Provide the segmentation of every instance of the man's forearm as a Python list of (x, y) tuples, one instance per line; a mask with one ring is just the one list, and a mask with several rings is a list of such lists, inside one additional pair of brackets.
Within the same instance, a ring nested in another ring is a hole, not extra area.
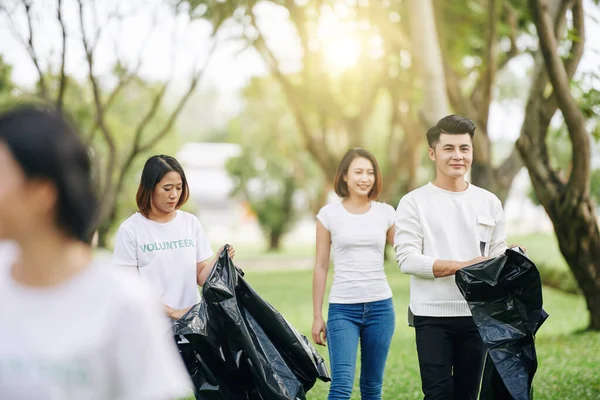
[(489, 259), (489, 257), (479, 256), (467, 261), (438, 260), (435, 260), (433, 267), (433, 273), (436, 278), (455, 275), (457, 271), (465, 267), (479, 263), (485, 261)]
[(433, 275), (437, 278), (455, 275), (456, 272), (464, 266), (462, 262), (455, 261), (451, 260), (442, 260), (436, 259), (433, 265)]

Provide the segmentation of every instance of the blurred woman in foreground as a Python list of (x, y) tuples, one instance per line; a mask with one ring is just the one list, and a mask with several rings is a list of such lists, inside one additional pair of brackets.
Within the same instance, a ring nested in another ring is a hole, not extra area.
[(0, 115), (0, 221), (0, 238), (15, 242), (17, 251), (5, 252), (10, 256), (0, 264), (0, 399), (173, 399), (189, 394), (191, 385), (173, 342), (163, 333), (166, 329), (158, 301), (154, 301), (137, 279), (125, 276), (106, 265), (96, 265), (92, 263), (93, 254), (89, 243), (98, 202), (92, 188), (90, 159), (86, 148), (67, 122), (53, 110), (37, 106), (22, 106)]

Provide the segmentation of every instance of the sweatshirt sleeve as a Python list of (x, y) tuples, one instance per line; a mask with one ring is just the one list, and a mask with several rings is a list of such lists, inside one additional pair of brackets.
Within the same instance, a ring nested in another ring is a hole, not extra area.
[(396, 259), (400, 268), (403, 273), (418, 276), (422, 278), (434, 279), (433, 268), (435, 258), (422, 254), (423, 250), (424, 235), (414, 200), (405, 196), (399, 203), (396, 211), (395, 222), (395, 230), (394, 247), (396, 254)]

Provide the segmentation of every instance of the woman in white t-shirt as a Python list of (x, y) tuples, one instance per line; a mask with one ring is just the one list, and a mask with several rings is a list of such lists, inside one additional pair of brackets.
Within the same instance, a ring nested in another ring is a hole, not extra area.
[[(138, 211), (122, 223), (117, 233), (112, 263), (116, 265), (136, 268), (142, 278), (162, 301), (166, 315), (173, 320), (179, 319), (194, 305), (200, 301), (198, 286), (203, 284), (221, 252), (222, 248), (214, 255), (201, 223), (195, 215), (179, 210), (189, 198), (189, 188), (183, 168), (173, 156), (157, 155), (148, 159), (144, 166), (136, 198)], [(235, 253), (234, 249), (230, 246), (229, 254), (233, 258)]]
[(20, 106), (0, 116), (0, 239), (11, 241), (4, 250), (0, 268), (0, 399), (122, 400), (129, 399), (158, 400), (180, 398), (191, 393), (191, 384), (173, 342), (163, 333), (166, 327), (160, 306), (138, 280), (120, 276), (119, 272), (107, 265), (93, 264), (93, 250), (89, 244), (98, 204), (93, 189), (91, 164), (87, 149), (77, 135), (59, 113), (41, 106)]
[[(395, 316), (391, 292), (384, 270), (384, 251), (386, 242), (393, 244), (395, 210), (390, 205), (374, 201), (382, 190), (382, 181), (379, 167), (373, 155), (364, 149), (357, 148), (347, 152), (339, 164), (334, 183), (335, 192), (343, 201), (324, 206), (317, 215), (316, 248), (316, 259), (313, 282), (313, 305), (314, 317), (312, 331), (313, 340), (320, 345), (328, 344), (332, 381), (328, 399), (351, 399), (358, 348), (360, 341), (361, 357), (360, 390), (362, 399), (381, 399), (385, 364), (395, 326)], [(333, 252), (334, 276), (329, 299), (328, 321), (326, 325), (322, 315), (322, 308), (331, 252)]]

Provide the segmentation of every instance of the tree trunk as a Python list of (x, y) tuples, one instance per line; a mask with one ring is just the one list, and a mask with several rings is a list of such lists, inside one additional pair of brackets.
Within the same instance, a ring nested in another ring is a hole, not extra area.
[[(561, 252), (568, 264), (585, 298), (590, 317), (589, 330), (600, 330), (600, 233), (596, 220), (595, 206), (589, 198), (576, 199), (577, 204), (567, 204), (565, 200), (568, 196), (564, 195), (550, 201), (546, 197), (543, 201), (550, 218), (553, 223)], [(541, 180), (534, 181), (534, 187), (546, 184)]]
[(97, 232), (98, 246), (100, 248), (108, 248), (108, 239), (111, 228), (113, 227), (116, 221), (117, 217), (117, 207), (115, 203), (112, 208), (110, 213), (106, 218), (102, 220), (97, 228)]
[(269, 236), (269, 245), (268, 252), (276, 252), (280, 251), (282, 235), (282, 233), (278, 231), (272, 231)]
[(522, 162), (518, 160), (515, 165), (511, 166), (511, 171), (507, 172), (502, 168), (496, 168), (488, 163), (477, 163), (474, 161), (471, 168), (471, 182), (475, 185), (483, 188), (495, 194), (503, 204), (504, 204), (509, 194), (515, 177), (522, 167)]
[[(591, 140), (586, 128), (586, 121), (576, 101), (571, 94), (569, 81), (578, 64), (569, 64), (570, 60), (579, 60), (578, 55), (585, 41), (583, 5), (581, 0), (560, 2), (561, 10), (558, 14), (559, 19), (553, 18), (556, 4), (543, 0), (528, 0), (539, 39), (541, 56), (536, 59), (536, 68), (543, 66), (547, 73), (535, 75), (526, 109), (526, 116), (517, 147), (528, 170), (537, 196), (553, 223), (560, 249), (585, 297), (590, 316), (589, 329), (600, 330), (600, 234), (597, 222), (594, 203), (590, 198)], [(553, 100), (559, 106), (567, 126), (572, 147), (572, 169), (567, 183), (563, 182), (550, 165), (546, 142), (547, 130), (554, 107), (549, 114), (543, 107), (549, 104), (543, 94), (549, 77), (553, 90)], [(563, 35), (564, 12), (572, 4), (573, 25), (577, 30), (570, 55), (564, 62), (558, 55), (558, 42)]]
[(448, 43), (458, 39), (450, 39), (450, 35), (455, 31), (454, 22), (447, 20), (444, 16), (444, 2), (436, 2), (434, 11), (439, 29), (438, 34), (438, 39), (444, 60), (444, 68), (447, 94), (454, 112), (471, 119), (476, 123), (477, 128), (473, 143), (474, 149), (470, 180), (473, 184), (486, 189), (497, 195), (503, 204), (509, 193), (514, 178), (522, 168), (523, 164), (516, 149), (497, 167), (492, 164), (492, 148), (490, 139), (488, 135), (490, 105), (492, 101), (492, 95), (497, 73), (503, 69), (511, 59), (518, 55), (519, 51), (514, 41), (511, 42), (511, 48), (500, 57), (498, 51), (499, 34), (498, 26), (502, 19), (502, 7), (506, 8), (508, 14), (506, 18), (512, 32), (512, 37), (518, 37), (516, 21), (517, 15), (515, 10), (505, 2), (490, 0), (487, 3), (487, 20), (485, 24), (485, 52), (481, 65), (478, 69), (478, 77), (469, 94), (464, 93), (464, 88), (472, 85), (472, 74), (461, 75), (453, 65), (452, 61), (455, 55), (450, 52)]
[(107, 223), (103, 223), (98, 227), (97, 232), (97, 246), (100, 248), (108, 248), (108, 236), (110, 227)]
[[(499, 197), (497, 191), (496, 178), (493, 167), (487, 162), (477, 158), (477, 148), (474, 148), (474, 156), (473, 161), (471, 167), (471, 182), (475, 185), (484, 188), (489, 191), (495, 194)], [(479, 134), (477, 131), (475, 135)]]
[[(509, 186), (507, 187), (501, 184), (494, 183), (484, 188), (485, 188), (496, 195), (503, 205), (504, 205), (508, 197), (511, 187)], [(480, 186), (475, 183), (474, 184), (478, 186)]]
[[(594, 206), (590, 199), (586, 197), (573, 209), (569, 207), (561, 214), (554, 218), (553, 221), (561, 252), (571, 269), (585, 298), (590, 315), (589, 329), (600, 330), (600, 235), (596, 221)], [(564, 205), (559, 205), (560, 208), (565, 209)]]
[(438, 40), (433, 9), (431, 0), (410, 0), (408, 4), (410, 12), (410, 24), (412, 55), (415, 59), (414, 65), (419, 73), (422, 82), (423, 94), (423, 101), (420, 114), (428, 126), (432, 126), (440, 119), (449, 113), (449, 103), (447, 97), (442, 55)]
[(596, 218), (595, 205), (586, 194), (575, 198), (569, 195), (568, 186), (558, 180), (556, 175), (548, 166), (548, 160), (529, 147), (530, 142), (523, 136), (517, 143), (524, 156), (536, 194), (552, 221), (561, 253), (569, 266), (585, 298), (590, 317), (589, 330), (600, 330), (600, 234)]

